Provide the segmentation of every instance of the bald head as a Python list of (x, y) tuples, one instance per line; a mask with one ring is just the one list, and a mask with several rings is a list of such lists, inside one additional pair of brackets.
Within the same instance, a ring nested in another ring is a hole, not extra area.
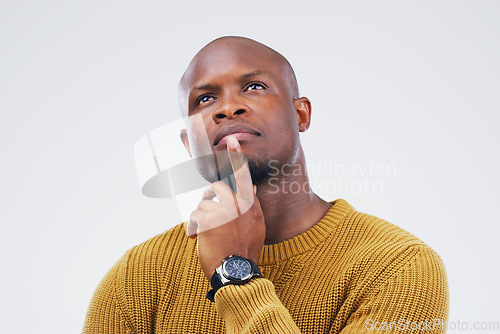
[(222, 71), (233, 63), (238, 62), (247, 64), (249, 68), (253, 66), (257, 71), (263, 65), (268, 68), (272, 68), (276, 75), (280, 77), (283, 81), (287, 88), (291, 99), (295, 99), (299, 97), (299, 90), (295, 74), (292, 67), (285, 57), (276, 51), (263, 44), (248, 38), (233, 36), (225, 36), (214, 40), (206, 45), (194, 56), (182, 77), (179, 84), (179, 94), (181, 111), (185, 114), (188, 108), (187, 102), (187, 98), (198, 78), (200, 74), (212, 70), (218, 70)]

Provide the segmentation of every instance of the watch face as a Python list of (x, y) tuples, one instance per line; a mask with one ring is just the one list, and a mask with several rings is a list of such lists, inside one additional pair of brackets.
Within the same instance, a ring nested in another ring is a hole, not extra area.
[(249, 278), (252, 272), (252, 268), (250, 264), (247, 260), (237, 257), (229, 259), (225, 262), (224, 269), (225, 272), (229, 277), (231, 279), (243, 280)]

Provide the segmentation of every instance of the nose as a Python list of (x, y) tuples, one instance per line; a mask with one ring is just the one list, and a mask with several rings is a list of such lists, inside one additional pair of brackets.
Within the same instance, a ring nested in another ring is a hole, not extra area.
[(223, 100), (219, 99), (219, 108), (215, 109), (212, 115), (213, 118), (216, 123), (220, 122), (222, 119), (227, 118), (229, 119), (237, 117), (242, 114), (248, 113), (248, 106), (240, 101), (237, 96), (227, 96), (222, 99)]

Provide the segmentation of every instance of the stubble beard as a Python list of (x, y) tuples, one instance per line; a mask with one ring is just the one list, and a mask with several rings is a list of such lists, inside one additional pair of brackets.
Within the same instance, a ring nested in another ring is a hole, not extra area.
[[(198, 171), (203, 178), (209, 182), (212, 183), (229, 178), (233, 173), (233, 169), (227, 157), (217, 159), (217, 166), (214, 165), (213, 160), (213, 156), (207, 156), (203, 157), (198, 157), (196, 165)], [(273, 171), (272, 167), (269, 160), (263, 157), (256, 158), (252, 158), (246, 159), (251, 176), (253, 184), (259, 186), (267, 181)]]
[(248, 164), (253, 184), (258, 186), (262, 184), (267, 181), (273, 171), (271, 167), (270, 162), (263, 159), (251, 159), (253, 160), (248, 160)]

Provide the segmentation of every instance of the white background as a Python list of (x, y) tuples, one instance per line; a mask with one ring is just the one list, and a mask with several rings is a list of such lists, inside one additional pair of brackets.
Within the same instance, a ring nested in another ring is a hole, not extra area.
[(176, 90), (177, 82), (192, 56), (205, 44), (221, 35), (243, 35), (260, 41), (283, 53), (295, 67), (302, 95), (310, 97), (313, 105), (312, 127), (302, 137), (308, 164), (328, 163), (367, 166), (395, 164), (397, 173), (380, 177), (360, 174), (348, 179), (354, 182), (380, 182), (376, 192), (348, 188), (319, 193), (326, 199), (345, 198), (359, 211), (367, 212), (393, 222), (421, 238), (440, 254), (447, 267), (451, 301), (450, 322), (499, 321), (498, 215), (499, 189), (499, 93), (500, 86), (499, 1), (285, 1), (198, 1), (144, 3), (125, 1), (0, 1), (0, 128), (1, 170), (0, 177), (1, 333), (73, 333), (81, 331), (88, 303), (100, 279), (126, 250), (180, 222), (174, 200), (150, 199), (140, 194), (133, 156), (134, 143), (147, 132), (179, 117)]

